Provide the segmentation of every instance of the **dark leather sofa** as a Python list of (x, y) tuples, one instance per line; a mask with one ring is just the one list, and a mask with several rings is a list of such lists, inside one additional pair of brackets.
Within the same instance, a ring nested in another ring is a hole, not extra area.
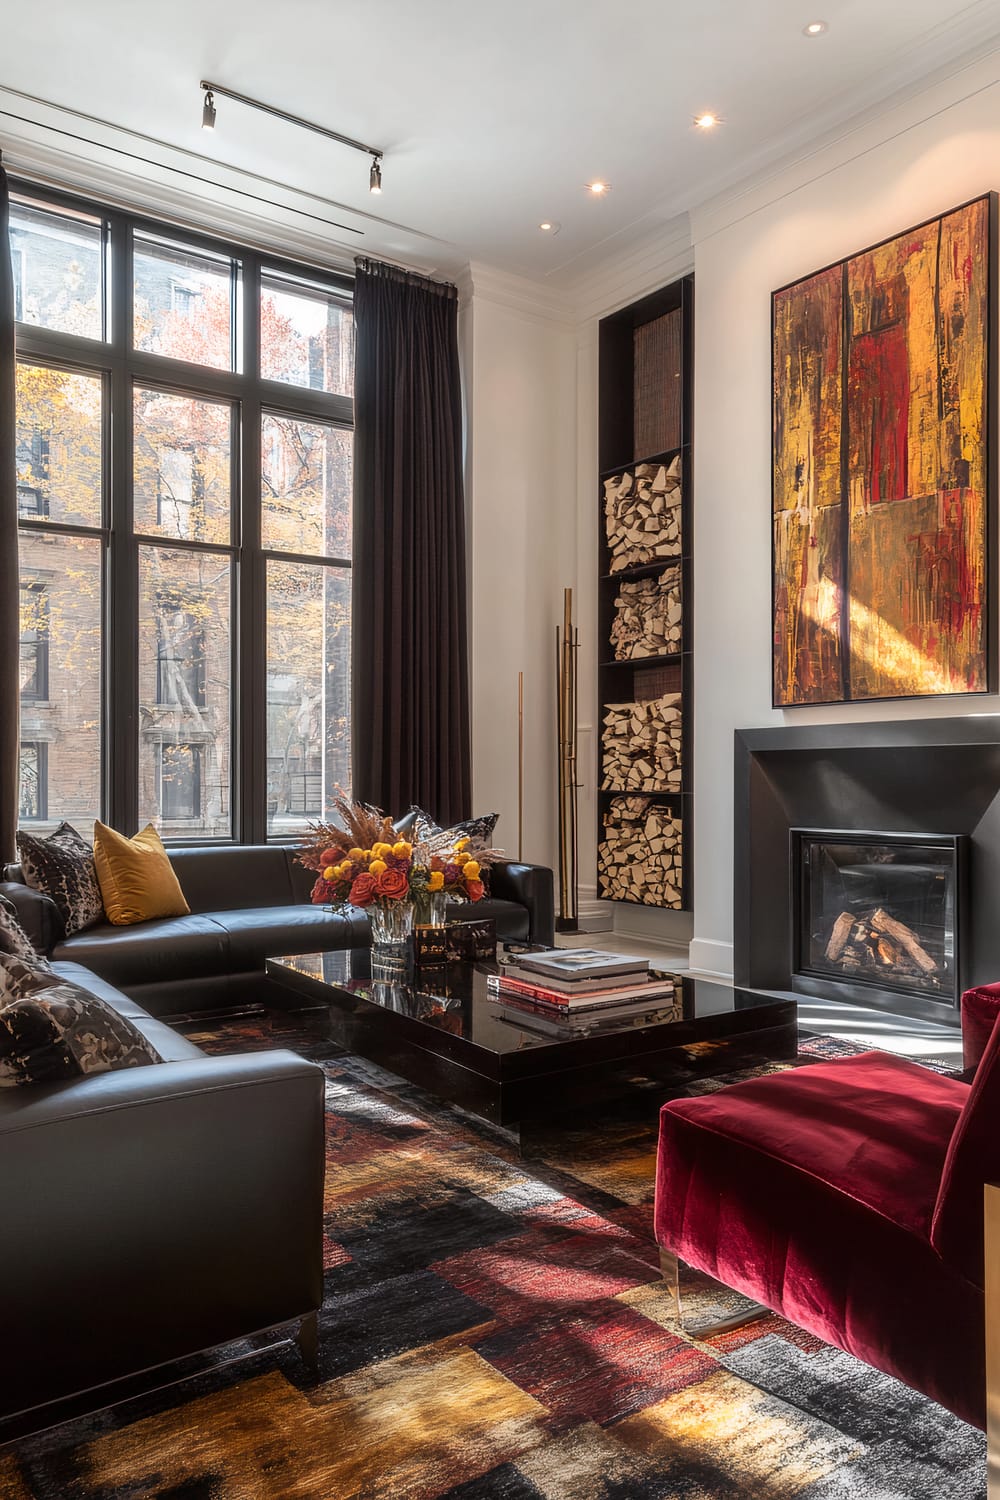
[(111, 1383), (235, 1340), (294, 1321), (307, 1359), (314, 1353), (316, 1311), (322, 1304), (322, 1227), (324, 1168), (324, 1078), (320, 1068), (287, 1051), (212, 1058), (78, 964), (56, 962), (56, 971), (97, 994), (138, 1026), (165, 1063), (0, 1091), (0, 1201), (5, 1206), (0, 1258), (5, 1359), (0, 1362), (0, 1415), (23, 1430), (52, 1420), (50, 1403), (87, 1396), (87, 1405), (104, 1406), (113, 1396)]
[[(154, 1016), (176, 1015), (268, 1000), (270, 987), (264, 973), (265, 957), (366, 945), (370, 942), (368, 917), (358, 908), (335, 914), (308, 902), (314, 876), (295, 862), (293, 848), (278, 845), (170, 847), (169, 854), (192, 914), (123, 927), (102, 923), (66, 939), (55, 903), (22, 884), (19, 865), (7, 866), (0, 892), (12, 901), (37, 948), (55, 960), (77, 962), (123, 991)], [(547, 868), (510, 862), (492, 867), (490, 897), (461, 912), (496, 919), (498, 936), (514, 941), (553, 942), (553, 873)]]

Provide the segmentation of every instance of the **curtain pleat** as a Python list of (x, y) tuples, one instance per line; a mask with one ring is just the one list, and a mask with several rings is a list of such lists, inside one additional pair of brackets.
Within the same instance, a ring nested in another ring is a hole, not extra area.
[(354, 795), (397, 815), (416, 802), (444, 825), (471, 814), (471, 789), (461, 395), (458, 350), (456, 289), (373, 261), (358, 261), (355, 291), (355, 491), (352, 726)]
[(14, 295), (9, 240), (9, 194), (6, 174), (0, 164), (0, 643), (0, 843), (0, 863), (15, 859), (14, 839), (19, 806), (19, 601), (16, 472), (15, 407)]

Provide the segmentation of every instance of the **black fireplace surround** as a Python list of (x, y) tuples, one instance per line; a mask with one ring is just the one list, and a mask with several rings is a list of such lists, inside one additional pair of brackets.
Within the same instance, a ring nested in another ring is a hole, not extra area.
[[(735, 862), (734, 975), (736, 984), (749, 989), (841, 999), (925, 1019), (950, 1020), (963, 988), (1000, 979), (1000, 714), (957, 718), (740, 730), (735, 736)], [(844, 864), (843, 882), (834, 869), (825, 923), (799, 895), (808, 891), (809, 863), (821, 854), (827, 865)], [(878, 949), (899, 954), (898, 940), (907, 948), (901, 967), (909, 972), (883, 983), (878, 972)], [(844, 891), (844, 925), (833, 938), (829, 918)], [(825, 945), (836, 955), (840, 939), (849, 944), (846, 963), (830, 963)], [(948, 875), (948, 897), (935, 904), (931, 885)], [(927, 953), (937, 960), (937, 973), (919, 975)], [(947, 931), (942, 939), (936, 914), (948, 906)], [(865, 872), (864, 861), (882, 861), (890, 868)], [(923, 877), (929, 891), (916, 900), (913, 891)], [(859, 919), (848, 933), (847, 911)]]

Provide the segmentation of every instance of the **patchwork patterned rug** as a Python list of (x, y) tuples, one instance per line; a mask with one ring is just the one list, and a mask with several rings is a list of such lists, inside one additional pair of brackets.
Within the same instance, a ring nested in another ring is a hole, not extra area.
[[(276, 1014), (188, 1032), (210, 1052), (289, 1045), (321, 1061), (327, 1078), (326, 1297), (321, 1326), (321, 1383), (311, 1386), (293, 1350), (236, 1350), (247, 1358), (201, 1367), (180, 1385), (0, 1450), (0, 1500), (436, 1500), (786, 1500), (982, 1500), (986, 1493), (983, 1436), (903, 1386), (772, 1316), (706, 1343), (681, 1335), (673, 1324), (651, 1231), (656, 1112), (663, 1090), (638, 1088), (625, 1108), (540, 1137), (529, 1162), (520, 1160), (503, 1134), (320, 1040), (302, 1021)], [(718, 1289), (696, 1276), (684, 1290), (693, 1312), (717, 1309)], [(803, 1041), (802, 1063), (856, 1050), (825, 1037)], [(726, 1086), (730, 1077), (696, 1084), (698, 1091)]]

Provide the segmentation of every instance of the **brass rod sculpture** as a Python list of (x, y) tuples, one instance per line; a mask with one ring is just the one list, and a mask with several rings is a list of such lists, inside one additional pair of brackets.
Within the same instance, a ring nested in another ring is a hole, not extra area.
[(524, 676), (523, 671), (519, 671), (518, 676), (518, 838), (517, 842), (518, 862), (523, 862), (523, 822), (524, 800), (524, 721), (523, 702)]
[(562, 630), (556, 626), (557, 719), (559, 790), (558, 810), (560, 912), (556, 925), (558, 931), (576, 931), (578, 927), (577, 881), (577, 674), (578, 632), (572, 623), (572, 589), (565, 588)]

